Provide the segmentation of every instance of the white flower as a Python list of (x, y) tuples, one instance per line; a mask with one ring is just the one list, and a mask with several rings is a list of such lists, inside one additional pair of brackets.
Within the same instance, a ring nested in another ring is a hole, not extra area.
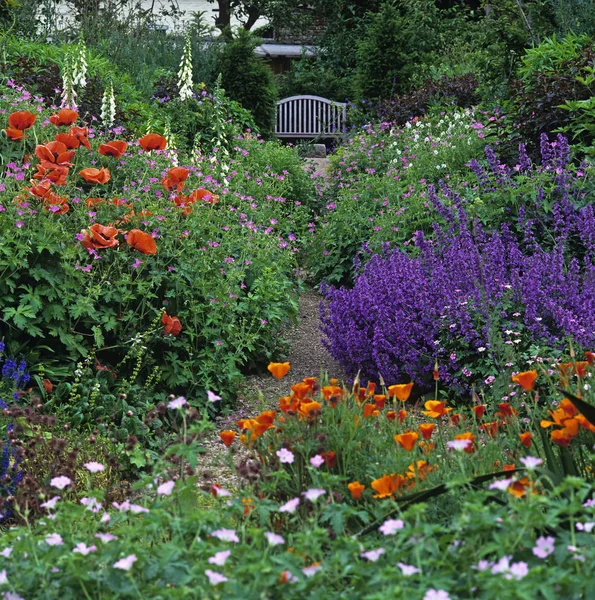
[(169, 481), (160, 485), (157, 489), (157, 494), (160, 495), (171, 495), (172, 492), (175, 485), (175, 481)]
[(213, 564), (219, 566), (223, 566), (226, 562), (232, 551), (227, 550), (218, 552), (213, 556), (208, 559), (208, 564)]
[(221, 574), (208, 569), (205, 570), (205, 574), (208, 578), (211, 585), (217, 585), (224, 582), (228, 581), (228, 578)]
[(456, 439), (458, 440), (449, 441), (447, 442), (447, 446), (452, 449), (454, 449), (458, 451), (462, 451), (466, 449), (472, 442), (471, 440), (467, 439)]
[(112, 127), (114, 123), (116, 114), (116, 108), (114, 92), (112, 83), (110, 83), (108, 87), (105, 88), (103, 95), (100, 117), (105, 128)]
[(133, 554), (121, 559), (115, 563), (114, 563), (113, 567), (117, 569), (128, 571), (132, 568), (133, 564), (137, 561), (137, 557)]
[(281, 463), (285, 463), (290, 464), (294, 462), (294, 454), (286, 448), (282, 448), (276, 452), (277, 457), (278, 456)]
[(0, 552), (0, 556), (2, 556), (5, 558), (9, 558), (13, 550), (13, 548), (12, 547), (8, 547), (6, 548)]
[(497, 489), (503, 491), (507, 490), (510, 485), (514, 480), (512, 478), (496, 481), (490, 484), (488, 489)]
[(192, 79), (192, 64), (191, 41), (189, 35), (186, 39), (183, 53), (178, 74), (178, 84), (180, 99), (183, 101), (192, 97), (193, 80)]
[(285, 543), (285, 541), (283, 537), (275, 533), (266, 531), (264, 535), (267, 539), (269, 544), (272, 546), (281, 545)]
[(61, 490), (68, 486), (68, 485), (72, 484), (72, 480), (69, 478), (65, 476), (60, 476), (51, 479), (50, 484), (51, 486)]
[(181, 396), (173, 400), (168, 403), (168, 408), (173, 409), (179, 409), (183, 406), (187, 404), (187, 402), (185, 398)]

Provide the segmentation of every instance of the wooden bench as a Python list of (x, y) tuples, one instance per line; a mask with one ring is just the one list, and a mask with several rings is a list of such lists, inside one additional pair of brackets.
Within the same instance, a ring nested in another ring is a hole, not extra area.
[(347, 103), (334, 102), (325, 98), (309, 95), (287, 97), (277, 102), (277, 107), (275, 131), (276, 136), (280, 138), (328, 138), (340, 136), (346, 126)]

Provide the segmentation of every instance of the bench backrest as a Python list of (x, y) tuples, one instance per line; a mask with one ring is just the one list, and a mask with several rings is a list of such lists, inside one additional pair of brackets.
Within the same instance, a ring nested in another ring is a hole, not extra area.
[(336, 102), (318, 96), (304, 95), (285, 98), (277, 102), (277, 109), (275, 131), (277, 137), (305, 138), (328, 137), (336, 137), (342, 133), (346, 125), (346, 119), (347, 107), (346, 103)]

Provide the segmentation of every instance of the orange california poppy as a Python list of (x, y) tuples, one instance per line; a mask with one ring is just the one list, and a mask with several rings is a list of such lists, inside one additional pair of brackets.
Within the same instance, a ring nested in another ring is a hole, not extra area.
[(512, 381), (519, 384), (526, 391), (533, 391), (534, 387), (538, 374), (536, 370), (532, 370), (519, 373), (512, 377)]
[(386, 402), (387, 397), (383, 394), (375, 394), (374, 396), (373, 394), (373, 399), (377, 408), (381, 411), (384, 407)]
[(509, 402), (498, 403), (499, 411), (494, 415), (504, 420), (509, 417), (511, 417), (519, 413), (511, 406)]
[(256, 421), (261, 424), (265, 424), (272, 425), (274, 422), (277, 412), (278, 411), (272, 410), (264, 411), (256, 417)]
[(26, 130), (32, 127), (36, 120), (37, 115), (26, 111), (18, 111), (20, 112), (15, 112), (9, 115), (8, 120), (8, 124), (9, 128), (10, 128), (22, 131)]
[(518, 498), (522, 497), (526, 494), (527, 490), (534, 486), (527, 476), (521, 479), (511, 482), (508, 488), (508, 492), (512, 495)]
[(437, 400), (430, 400), (425, 402), (424, 406), (426, 410), (421, 412), (425, 415), (431, 418), (439, 418), (449, 413), (453, 408), (446, 408), (446, 402), (441, 402)]
[(92, 149), (90, 143), (88, 139), (88, 133), (89, 135), (88, 127), (72, 126), (68, 132), (70, 136), (74, 136), (79, 140), (80, 144), (84, 146), (88, 149)]
[(175, 191), (179, 192), (183, 189), (185, 180), (188, 178), (190, 171), (183, 167), (174, 167), (169, 169), (166, 177), (163, 178), (161, 182), (164, 187), (169, 191)]
[(533, 434), (530, 432), (524, 432), (519, 435), (520, 441), (523, 446), (528, 449), (530, 448), (532, 442)]
[(308, 384), (302, 381), (295, 384), (290, 387), (296, 397), (301, 400), (311, 393), (312, 389)]
[(499, 421), (494, 421), (486, 423), (480, 425), (479, 428), (485, 432), (485, 433), (491, 437), (495, 437), (501, 424)]
[(392, 422), (393, 421), (397, 418), (397, 414), (396, 411), (388, 411), (386, 414), (386, 418), (390, 421)]
[(551, 436), (551, 440), (557, 444), (563, 447), (567, 446), (571, 443), (573, 436), (569, 430), (565, 428), (560, 429), (552, 430)]
[(170, 316), (164, 311), (162, 318), (162, 323), (164, 326), (165, 333), (175, 336), (179, 335), (182, 329), (181, 323), (178, 317), (174, 316)]
[(454, 414), (450, 415), (449, 420), (453, 425), (458, 426), (460, 423), (462, 417), (461, 414), (457, 413), (452, 413)]
[(328, 385), (322, 387), (321, 392), (325, 400), (328, 401), (334, 396), (340, 398), (343, 396), (343, 388), (335, 385)]
[(476, 437), (470, 432), (466, 432), (461, 434), (455, 435), (454, 440), (469, 440), (471, 443), (467, 445), (464, 451), (469, 454), (473, 454), (475, 451), (474, 442)]
[(406, 418), (408, 413), (407, 412), (406, 410), (402, 409), (398, 411), (398, 420), (400, 424), (402, 424)]
[(301, 416), (307, 419), (313, 419), (317, 418), (323, 405), (315, 401), (310, 402), (301, 402), (298, 411)]
[(405, 450), (410, 451), (415, 447), (419, 434), (416, 432), (407, 432), (402, 434), (398, 434), (394, 436), (395, 441), (405, 449)]
[(289, 372), (290, 368), (290, 362), (279, 363), (271, 362), (267, 368), (274, 377), (279, 380), (285, 377), (285, 375)]
[(376, 383), (371, 381), (369, 381), (366, 390), (366, 394), (367, 396), (371, 396), (374, 395), (376, 388)]
[(485, 413), (486, 409), (486, 405), (485, 405), (479, 404), (481, 405), (476, 405), (472, 407), (472, 411), (473, 411), (475, 416), (478, 420), (482, 418)]
[(49, 379), (45, 378), (42, 380), (42, 384), (44, 389), (47, 393), (52, 393), (53, 389), (53, 385), (51, 381)]
[(155, 150), (165, 150), (167, 143), (166, 138), (158, 134), (154, 133), (150, 133), (139, 139), (139, 142), (144, 151), (148, 152)]
[(24, 138), (25, 137), (22, 130), (10, 127), (5, 129), (4, 130), (8, 138), (13, 141), (18, 141)]
[(79, 116), (77, 112), (68, 108), (64, 108), (57, 113), (49, 117), (50, 122), (56, 126), (70, 126), (77, 120)]
[(379, 412), (375, 403), (367, 403), (365, 404), (364, 405), (364, 410), (363, 414), (364, 418), (368, 418), (372, 416), (378, 416)]
[(418, 428), (424, 439), (427, 440), (431, 438), (433, 431), (435, 427), (435, 424), (431, 423), (421, 423)]
[(104, 168), (99, 169), (93, 168), (86, 168), (78, 172), (86, 182), (90, 183), (99, 184), (103, 184), (107, 183), (110, 179), (110, 173), (108, 169)]
[(60, 142), (64, 144), (68, 150), (77, 149), (80, 145), (80, 140), (75, 136), (70, 135), (66, 133), (59, 133), (54, 136), (54, 141)]
[[(548, 412), (553, 420), (542, 420), (539, 425), (543, 428), (547, 428), (551, 426), (561, 427), (565, 432), (565, 436), (575, 437), (578, 433), (579, 422), (576, 417), (578, 412), (575, 406), (565, 397), (561, 402), (559, 408)], [(555, 437), (562, 437), (557, 433)], [(553, 435), (551, 439), (555, 439)]]
[(201, 200), (207, 203), (211, 204), (215, 204), (219, 202), (219, 196), (203, 188), (201, 188), (192, 192), (189, 197), (192, 202), (195, 202)]
[(156, 243), (154, 239), (150, 234), (137, 229), (133, 229), (126, 235), (126, 242), (132, 247), (144, 254), (155, 255), (157, 251)]
[(425, 460), (419, 460), (414, 463), (410, 464), (407, 471), (404, 475), (409, 479), (418, 479), (422, 481), (426, 479), (428, 473), (435, 469), (431, 466)]
[(385, 498), (393, 495), (407, 482), (406, 478), (399, 474), (393, 474), (389, 475), (385, 475), (371, 482), (371, 487), (378, 493), (374, 495), (374, 498)]
[(585, 429), (592, 432), (595, 432), (595, 425), (590, 422), (585, 416), (581, 414), (577, 414), (575, 418), (579, 423), (580, 426)]
[(219, 436), (221, 440), (222, 440), (226, 447), (230, 447), (232, 444), (236, 436), (237, 435), (235, 431), (231, 430), (224, 430), (219, 433)]
[(388, 397), (396, 397), (399, 401), (404, 402), (408, 400), (410, 396), (414, 384), (415, 383), (411, 382), (407, 384), (400, 384), (392, 385), (388, 387)]
[(286, 396), (278, 399), (278, 405), (280, 410), (286, 414), (296, 414), (299, 408), (300, 401), (297, 397), (293, 396)]
[(347, 486), (351, 494), (351, 496), (355, 501), (361, 498), (362, 494), (365, 489), (365, 485), (361, 484), (359, 481), (355, 481), (348, 484)]
[(329, 451), (322, 453), (322, 457), (323, 457), (328, 468), (332, 468), (336, 467), (337, 461), (336, 453), (333, 451)]
[(100, 145), (98, 149), (99, 153), (105, 156), (111, 156), (115, 158), (119, 158), (126, 152), (128, 144), (124, 141), (120, 140), (114, 140)]
[(81, 241), (82, 246), (86, 248), (102, 249), (103, 248), (115, 247), (119, 245), (119, 241), (115, 237), (119, 232), (119, 230), (110, 226), (105, 226), (95, 223), (86, 230), (82, 230), (81, 233), (84, 237)]

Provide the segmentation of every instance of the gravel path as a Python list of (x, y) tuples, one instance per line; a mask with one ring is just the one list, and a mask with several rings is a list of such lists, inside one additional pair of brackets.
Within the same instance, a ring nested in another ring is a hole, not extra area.
[(248, 377), (238, 393), (237, 403), (232, 413), (216, 420), (216, 430), (204, 440), (206, 452), (202, 459), (202, 475), (206, 486), (216, 483), (224, 487), (237, 488), (242, 484), (236, 473), (237, 466), (243, 464), (243, 471), (249, 470), (251, 463), (250, 452), (236, 441), (232, 447), (231, 452), (223, 445), (218, 436), (219, 431), (226, 429), (236, 429), (235, 422), (239, 419), (254, 416), (263, 410), (276, 408), (278, 398), (290, 392), (290, 385), (306, 377), (317, 376), (326, 372), (331, 377), (344, 378), (344, 373), (341, 367), (336, 363), (322, 344), (318, 318), (319, 314), (320, 295), (312, 290), (301, 296), (299, 302), (298, 325), (288, 330), (287, 337), (290, 341), (289, 360), (292, 368), (283, 380), (278, 381), (266, 370), (261, 374)]

